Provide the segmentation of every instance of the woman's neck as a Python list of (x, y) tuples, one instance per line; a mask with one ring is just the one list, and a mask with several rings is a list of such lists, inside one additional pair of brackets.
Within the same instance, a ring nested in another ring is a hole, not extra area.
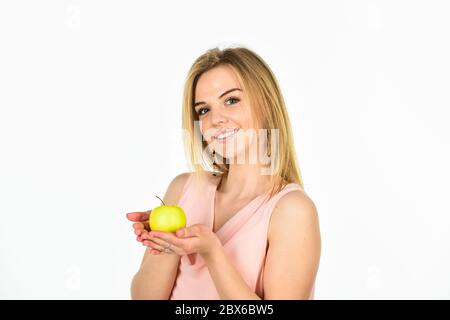
[(270, 176), (261, 174), (261, 165), (257, 164), (230, 164), (228, 173), (222, 176), (217, 191), (223, 196), (238, 200), (252, 199), (267, 192), (270, 186)]

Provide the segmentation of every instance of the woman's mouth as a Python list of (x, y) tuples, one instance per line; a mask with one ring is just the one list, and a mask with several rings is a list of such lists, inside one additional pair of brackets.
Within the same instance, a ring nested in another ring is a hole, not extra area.
[(231, 137), (235, 135), (239, 130), (239, 128), (235, 128), (234, 130), (230, 130), (217, 136), (218, 137), (212, 137), (219, 143), (225, 143)]

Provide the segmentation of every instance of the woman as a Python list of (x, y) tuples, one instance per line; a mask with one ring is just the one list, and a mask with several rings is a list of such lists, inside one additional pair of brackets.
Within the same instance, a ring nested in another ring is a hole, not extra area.
[(196, 60), (190, 70), (185, 84), (183, 108), (183, 128), (187, 138), (185, 142), (194, 172), (180, 174), (172, 180), (165, 194), (164, 203), (181, 206), (186, 213), (188, 225), (174, 234), (148, 230), (148, 212), (135, 212), (126, 215), (132, 221), (138, 241), (147, 247), (139, 270), (132, 280), (131, 291), (132, 299), (313, 299), (315, 280), (319, 265), (321, 246), (319, 223), (316, 207), (304, 190), (295, 154), (292, 131), (280, 89), (270, 67), (256, 54), (245, 47), (220, 49), (216, 48), (207, 51)]

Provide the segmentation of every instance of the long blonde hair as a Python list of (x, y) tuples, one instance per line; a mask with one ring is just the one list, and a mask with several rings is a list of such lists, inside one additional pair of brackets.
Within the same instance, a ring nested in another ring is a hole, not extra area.
[[(231, 47), (220, 49), (216, 47), (208, 50), (195, 60), (189, 71), (185, 81), (183, 99), (182, 126), (185, 138), (184, 143), (189, 166), (195, 173), (198, 182), (201, 174), (211, 169), (213, 160), (210, 154), (201, 151), (207, 148), (207, 143), (203, 139), (198, 127), (194, 126), (195, 121), (200, 121), (194, 109), (195, 90), (198, 80), (202, 74), (215, 67), (222, 65), (230, 66), (236, 74), (244, 90), (248, 93), (252, 115), (256, 118), (256, 122), (264, 129), (278, 129), (279, 135), (278, 151), (275, 157), (275, 173), (270, 176), (271, 191), (269, 195), (269, 199), (275, 194), (282, 190), (287, 183), (296, 183), (304, 188), (296, 156), (292, 131), (290, 122), (282, 95), (277, 81), (272, 71), (259, 55), (245, 47)], [(222, 174), (227, 175), (229, 168), (229, 163), (217, 164)]]

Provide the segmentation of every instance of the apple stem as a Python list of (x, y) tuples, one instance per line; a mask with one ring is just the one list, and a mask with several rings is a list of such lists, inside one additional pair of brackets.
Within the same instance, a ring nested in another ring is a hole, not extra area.
[(162, 199), (157, 196), (156, 196), (163, 204), (164, 206), (165, 204)]

